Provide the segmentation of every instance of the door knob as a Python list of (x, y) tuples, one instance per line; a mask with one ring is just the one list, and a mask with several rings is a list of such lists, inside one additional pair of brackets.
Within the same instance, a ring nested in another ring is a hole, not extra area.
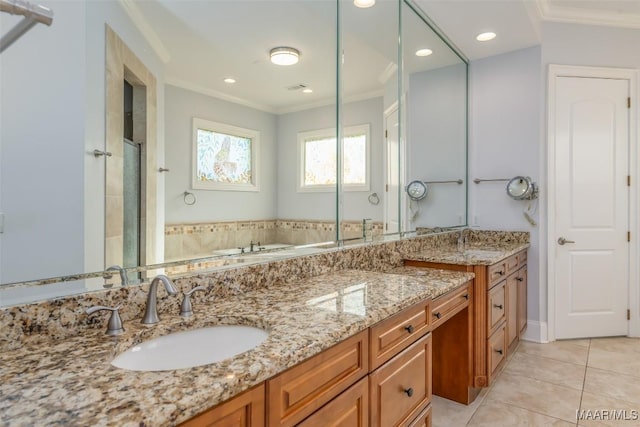
[(564, 237), (561, 237), (557, 239), (558, 244), (563, 245), (569, 243), (575, 243), (575, 241), (565, 239)]

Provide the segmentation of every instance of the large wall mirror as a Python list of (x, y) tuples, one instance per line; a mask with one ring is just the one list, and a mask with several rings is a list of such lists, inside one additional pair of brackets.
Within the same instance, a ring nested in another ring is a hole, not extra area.
[[(141, 266), (211, 257), (229, 258), (282, 249), (294, 254), (312, 251), (301, 246), (371, 241), (416, 230), (466, 225), (466, 63), (431, 28), (413, 2), (387, 0), (366, 8), (357, 7), (353, 1), (101, 0), (92, 1), (42, 1), (55, 12), (52, 27), (37, 26), (0, 55), (0, 209), (3, 229), (0, 235), (0, 284), (103, 271), (113, 264), (128, 266), (130, 283), (145, 278)], [(0, 292), (0, 305), (102, 289), (120, 280), (100, 277), (28, 287), (5, 286)], [(411, 180), (457, 182), (428, 185), (428, 194), (422, 201), (410, 201), (405, 186)], [(1, 28), (11, 28), (21, 18), (2, 13)], [(431, 49), (432, 55), (415, 56), (418, 49)]]

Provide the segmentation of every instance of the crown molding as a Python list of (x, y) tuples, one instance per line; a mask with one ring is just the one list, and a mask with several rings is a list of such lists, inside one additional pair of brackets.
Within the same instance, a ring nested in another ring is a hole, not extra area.
[(552, 0), (536, 0), (536, 5), (540, 16), (543, 20), (548, 21), (592, 25), (626, 28), (640, 29), (640, 14), (634, 13), (622, 13), (600, 9), (593, 9), (555, 5)]
[(145, 18), (143, 13), (133, 0), (119, 0), (119, 2), (128, 16), (150, 46), (163, 63), (168, 63), (171, 57), (169, 52), (162, 42), (160, 38), (147, 19)]

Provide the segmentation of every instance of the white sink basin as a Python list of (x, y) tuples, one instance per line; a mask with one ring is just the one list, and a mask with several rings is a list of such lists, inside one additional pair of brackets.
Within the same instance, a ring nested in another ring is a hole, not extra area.
[(137, 371), (164, 371), (188, 368), (210, 364), (229, 358), (252, 349), (266, 340), (269, 332), (256, 327), (236, 325), (220, 325), (173, 333), (143, 342), (118, 355), (111, 363), (118, 368)]

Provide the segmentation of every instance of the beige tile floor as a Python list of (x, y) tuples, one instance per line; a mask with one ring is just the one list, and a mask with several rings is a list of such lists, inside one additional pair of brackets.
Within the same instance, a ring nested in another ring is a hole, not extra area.
[[(640, 427), (640, 338), (596, 338), (590, 339), (559, 341), (547, 344), (521, 342), (518, 348), (508, 360), (502, 372), (490, 387), (482, 391), (474, 403), (467, 406), (435, 396), (433, 400), (433, 427), (484, 426), (488, 427), (535, 426), (581, 427), (596, 426), (617, 426)], [(578, 421), (578, 411), (582, 411), (585, 417)], [(615, 416), (622, 417), (614, 421)]]

